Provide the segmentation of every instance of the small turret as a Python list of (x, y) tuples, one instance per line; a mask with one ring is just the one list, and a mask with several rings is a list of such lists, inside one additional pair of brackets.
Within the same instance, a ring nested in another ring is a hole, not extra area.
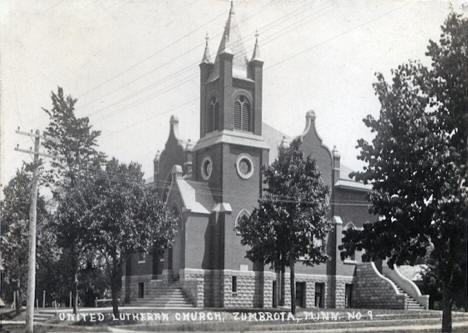
[(202, 62), (200, 63), (204, 63), (208, 64), (213, 62), (211, 62), (211, 57), (209, 49), (209, 37), (207, 32), (205, 39), (206, 41), (204, 53), (202, 58)]
[(153, 160), (153, 181), (156, 186), (157, 184), (157, 183), (159, 172), (159, 166), (160, 154), (160, 150), (157, 150), (156, 154)]
[(333, 183), (335, 183), (339, 180), (340, 176), (340, 155), (336, 147), (335, 145), (332, 151), (333, 163)]
[(259, 36), (258, 30), (257, 29), (255, 36), (255, 43), (253, 52), (252, 56), (251, 61), (262, 61), (260, 55), (260, 50), (258, 38)]

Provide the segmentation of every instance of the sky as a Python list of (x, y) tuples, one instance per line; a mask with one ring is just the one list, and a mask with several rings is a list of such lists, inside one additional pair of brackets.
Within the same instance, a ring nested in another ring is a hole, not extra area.
[[(26, 149), (32, 146), (31, 138), (18, 135), (14, 131), (19, 125), (22, 130), (44, 129), (49, 119), (42, 108), (50, 108), (50, 92), (60, 86), (66, 94), (78, 98), (76, 113), (78, 117), (88, 116), (95, 129), (102, 131), (99, 141), (101, 151), (124, 162), (135, 161), (141, 163), (146, 176), (152, 176), (152, 161), (157, 151), (163, 149), (168, 135), (170, 115), (177, 115), (183, 139), (199, 140), (199, 65), (203, 53), (206, 33), (208, 34), (211, 54), (215, 55), (229, 10), (229, 0), (61, 0), (21, 1), (5, 0), (0, 3), (0, 44), (1, 180), (6, 184), (24, 160), (31, 160), (32, 156), (14, 151), (16, 145)], [(235, 15), (243, 37), (245, 47), (249, 53), (253, 50), (255, 33), (258, 29), (261, 56), (264, 61), (263, 106), (263, 121), (290, 136), (301, 135), (305, 125), (305, 115), (308, 110), (315, 110), (317, 131), (330, 150), (335, 145), (342, 156), (342, 163), (356, 170), (364, 165), (357, 158), (356, 142), (360, 137), (369, 140), (373, 137), (361, 120), (368, 114), (378, 116), (379, 104), (372, 87), (376, 72), (381, 72), (389, 79), (391, 69), (411, 59), (418, 59), (428, 64), (425, 54), (429, 39), (438, 40), (441, 25), (452, 8), (458, 11), (461, 3), (444, 1), (356, 0), (234, 0)]]

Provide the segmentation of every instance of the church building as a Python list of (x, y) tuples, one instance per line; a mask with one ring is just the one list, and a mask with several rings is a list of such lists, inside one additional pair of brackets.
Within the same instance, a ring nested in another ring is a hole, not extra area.
[[(271, 308), (276, 306), (277, 274), (267, 266), (256, 265), (245, 257), (245, 249), (235, 228), (240, 218), (251, 213), (261, 195), (263, 186), (261, 168), (276, 159), (279, 146), (285, 146), (293, 139), (262, 122), (263, 106), (263, 63), (257, 34), (252, 52), (247, 52), (236, 23), (232, 5), (217, 52), (211, 58), (207, 41), (200, 65), (200, 137), (197, 141), (183, 140), (178, 131), (179, 120), (173, 115), (170, 120), (170, 132), (164, 150), (154, 159), (154, 183), (165, 197), (169, 208), (180, 217), (179, 229), (172, 247), (162, 256), (152, 253), (135, 254), (127, 261), (123, 281), (123, 297), (127, 303), (150, 306), (180, 306), (224, 308)], [(336, 149), (331, 150), (323, 144), (315, 128), (316, 113), (309, 111), (305, 113), (305, 130), (297, 136), (302, 142), (301, 149), (316, 161), (324, 181), (330, 190), (331, 226), (326, 242), (326, 249), (330, 259), (326, 263), (311, 267), (298, 262), (296, 266), (296, 292), (297, 306), (305, 308), (336, 308), (353, 307), (396, 308), (427, 307), (427, 296), (422, 295), (414, 284), (395, 270), (362, 261), (362, 253), (356, 253), (353, 257), (342, 260), (338, 248), (341, 243), (343, 228), (361, 228), (364, 223), (376, 220), (368, 212), (367, 195), (371, 187), (349, 179), (350, 169), (340, 163), (340, 155)], [(286, 304), (289, 303), (289, 274), (286, 273)]]

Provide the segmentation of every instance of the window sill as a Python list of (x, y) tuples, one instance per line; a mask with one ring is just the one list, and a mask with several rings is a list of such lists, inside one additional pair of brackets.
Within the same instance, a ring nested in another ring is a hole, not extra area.
[(136, 262), (139, 264), (147, 263), (146, 262), (145, 260), (144, 260)]
[(352, 265), (356, 265), (357, 263), (357, 261), (356, 260), (346, 259), (342, 262), (345, 264)]

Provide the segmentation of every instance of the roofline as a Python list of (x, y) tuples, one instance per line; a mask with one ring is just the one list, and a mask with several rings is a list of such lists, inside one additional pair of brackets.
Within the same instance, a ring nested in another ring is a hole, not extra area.
[(341, 189), (349, 190), (353, 190), (365, 192), (369, 192), (372, 190), (372, 186), (350, 180), (343, 179), (339, 179), (336, 183), (335, 181), (334, 187)]

